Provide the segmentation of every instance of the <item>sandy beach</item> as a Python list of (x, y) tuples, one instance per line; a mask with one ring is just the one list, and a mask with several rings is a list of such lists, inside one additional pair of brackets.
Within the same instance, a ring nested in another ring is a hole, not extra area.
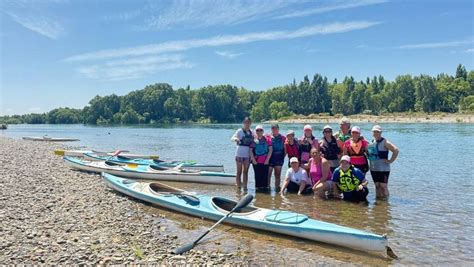
[[(177, 247), (192, 240), (213, 224), (209, 221), (197, 220), (203, 225), (195, 225), (195, 219), (186, 225), (187, 216), (173, 213), (130, 198), (115, 192), (105, 186), (98, 174), (90, 174), (71, 170), (64, 165), (60, 157), (53, 155), (52, 150), (65, 147), (58, 144), (26, 141), (0, 137), (0, 187), (2, 192), (0, 202), (2, 209), (0, 213), (0, 263), (8, 265), (13, 264), (59, 264), (68, 265), (75, 264), (146, 264), (155, 263), (175, 265), (180, 264), (230, 264), (234, 265), (269, 264), (284, 264), (289, 260), (295, 263), (318, 264), (339, 264), (344, 263), (328, 257), (291, 248), (292, 241), (266, 235), (264, 240), (255, 239), (252, 231), (226, 226), (219, 226), (202, 245), (184, 255), (175, 255), (171, 252)], [(251, 247), (267, 247), (260, 251)], [(270, 248), (278, 249), (279, 257)]]
[[(474, 123), (474, 114), (450, 113), (435, 113), (431, 114), (419, 113), (399, 113), (401, 114), (393, 113), (395, 114), (379, 115), (356, 115), (346, 116), (350, 119), (351, 123), (424, 123), (465, 123), (470, 124)], [(313, 114), (306, 116), (297, 115), (292, 117), (279, 120), (269, 121), (270, 123), (274, 122), (287, 123), (338, 123), (342, 117), (342, 115), (337, 115), (333, 116)]]

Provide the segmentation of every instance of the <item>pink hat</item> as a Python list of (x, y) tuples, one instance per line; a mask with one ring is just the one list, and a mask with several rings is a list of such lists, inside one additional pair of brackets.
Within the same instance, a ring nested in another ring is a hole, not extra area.
[(261, 125), (257, 125), (255, 129), (256, 130), (263, 130), (263, 126)]
[(351, 159), (350, 156), (346, 155), (345, 155), (341, 157), (340, 162), (344, 161), (348, 161), (346, 162), (351, 163)]
[(312, 129), (311, 125), (305, 125), (304, 127), (304, 131), (308, 130), (312, 131)]
[(360, 127), (356, 126), (354, 126), (353, 128), (352, 126), (351, 132), (354, 132), (361, 133), (361, 131)]

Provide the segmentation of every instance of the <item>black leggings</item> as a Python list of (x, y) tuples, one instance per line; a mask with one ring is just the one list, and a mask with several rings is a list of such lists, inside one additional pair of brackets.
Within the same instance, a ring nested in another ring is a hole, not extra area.
[(369, 191), (367, 187), (363, 187), (363, 190), (359, 191), (356, 191), (352, 193), (352, 197), (347, 199), (345, 197), (344, 200), (354, 202), (368, 201), (367, 200), (366, 198), (369, 193)]
[(261, 163), (257, 164), (253, 164), (253, 167), (255, 175), (255, 184), (256, 190), (267, 190), (269, 187), (269, 181), (268, 177), (269, 165), (265, 165)]

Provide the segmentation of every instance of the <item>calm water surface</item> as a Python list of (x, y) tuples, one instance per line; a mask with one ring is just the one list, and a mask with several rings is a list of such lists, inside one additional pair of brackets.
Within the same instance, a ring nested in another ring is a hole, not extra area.
[[(401, 264), (446, 264), (467, 265), (474, 262), (474, 253), (471, 247), (474, 241), (474, 125), (458, 124), (382, 124), (384, 136), (398, 146), (401, 151), (398, 159), (392, 166), (390, 181), (391, 197), (389, 201), (375, 201), (373, 185), (369, 174), (369, 205), (345, 203), (340, 201), (325, 201), (308, 197), (289, 195), (283, 198), (274, 194), (257, 194), (254, 205), (262, 207), (292, 210), (309, 215), (314, 218), (381, 234), (387, 233), (390, 245), (401, 259), (390, 263)], [(78, 125), (10, 125), (8, 130), (0, 132), (1, 135), (17, 138), (28, 136), (74, 137), (82, 140), (69, 145), (104, 150), (127, 149), (134, 152), (158, 154), (163, 159), (181, 159), (194, 160), (204, 163), (223, 163), (227, 172), (234, 172), (234, 144), (230, 142), (230, 137), (240, 125), (184, 125), (155, 127), (94, 127)], [(243, 230), (237, 234), (255, 239), (272, 240), (261, 244), (262, 253), (271, 253), (276, 248), (266, 246), (275, 241), (281, 246), (291, 246), (298, 250), (315, 251), (329, 257), (341, 260), (363, 264), (386, 265), (387, 261), (379, 258), (313, 242), (304, 242), (294, 239), (262, 234)], [(234, 187), (194, 184), (173, 184), (182, 188), (203, 193), (237, 197), (237, 193)], [(282, 132), (292, 129), (301, 136), (303, 125), (297, 124), (285, 124), (280, 126)], [(371, 125), (361, 123), (362, 133), (369, 137)], [(315, 133), (319, 134), (322, 124), (314, 124)], [(253, 183), (253, 171), (250, 169), (250, 189)], [(265, 129), (269, 131), (269, 125), (265, 125)]]

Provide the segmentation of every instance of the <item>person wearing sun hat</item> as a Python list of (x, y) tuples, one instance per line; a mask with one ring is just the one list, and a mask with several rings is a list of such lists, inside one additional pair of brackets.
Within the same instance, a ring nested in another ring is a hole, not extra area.
[(368, 143), (362, 136), (360, 127), (355, 126), (351, 128), (351, 138), (344, 142), (343, 151), (343, 155), (347, 155), (350, 156), (352, 164), (363, 172), (365, 175), (369, 169), (369, 167), (366, 155), (367, 155)]
[(286, 137), (280, 134), (279, 129), (279, 125), (274, 123), (271, 127), (271, 133), (269, 137), (267, 137), (271, 140), (272, 146), (272, 152), (269, 164), (268, 178), (270, 182), (273, 171), (274, 171), (275, 182), (274, 187), (275, 185), (275, 191), (280, 191), (281, 181), (281, 173), (282, 167), (284, 163), (285, 157), (285, 150), (284, 148), (286, 140)]
[[(389, 194), (388, 185), (388, 181), (390, 173), (390, 166), (397, 158), (399, 153), (399, 149), (385, 138), (382, 135), (382, 130), (381, 126), (375, 125), (372, 129), (373, 136), (374, 138), (368, 147), (368, 156), (370, 164), (370, 172), (373, 180), (375, 184), (376, 192), (376, 197), (379, 199), (384, 199), (388, 198)], [(392, 152), (392, 155), (389, 160), (389, 152)]]
[(288, 130), (286, 134), (285, 149), (285, 153), (288, 157), (288, 167), (291, 167), (290, 164), (289, 160), (293, 157), (295, 157), (299, 160), (300, 155), (298, 142), (297, 141), (295, 138), (295, 132), (292, 130)]
[(236, 170), (236, 184), (239, 190), (242, 186), (245, 192), (246, 191), (248, 182), (248, 173), (250, 162), (250, 145), (253, 143), (254, 137), (252, 130), (250, 129), (251, 125), (251, 119), (247, 117), (243, 121), (243, 127), (238, 129), (231, 138), (231, 141), (235, 142), (237, 146), (235, 154)]
[(312, 192), (312, 188), (310, 179), (308, 177), (306, 170), (301, 167), (299, 161), (295, 156), (290, 159), (291, 168), (288, 169), (286, 173), (284, 182), (281, 189), (280, 194), (284, 194), (286, 189), (287, 192), (297, 193), (298, 195), (309, 194)]
[(346, 155), (341, 157), (340, 163), (340, 167), (336, 168), (332, 176), (334, 197), (339, 198), (342, 191), (343, 196), (343, 200), (354, 202), (367, 201), (366, 198), (369, 192), (368, 187), (367, 189), (368, 182), (365, 178), (365, 176), (358, 168), (354, 167), (351, 163), (351, 158)]
[(299, 143), (301, 165), (302, 164), (306, 164), (308, 161), (310, 157), (310, 152), (312, 148), (316, 148), (318, 152), (320, 148), (319, 146), (319, 142), (317, 138), (315, 138), (312, 132), (312, 128), (311, 125), (305, 125), (304, 128), (304, 133), (302, 137), (299, 140), (298, 145)]
[(322, 155), (329, 163), (331, 171), (334, 171), (339, 165), (339, 159), (342, 154), (342, 150), (343, 142), (333, 136), (332, 128), (327, 124), (323, 129), (323, 136), (320, 142), (320, 148)]
[(269, 182), (268, 175), (269, 163), (272, 153), (272, 143), (264, 134), (264, 130), (262, 125), (257, 125), (255, 129), (256, 135), (254, 142), (250, 145), (251, 151), (250, 156), (254, 171), (255, 187), (257, 192), (268, 192), (269, 188)]

